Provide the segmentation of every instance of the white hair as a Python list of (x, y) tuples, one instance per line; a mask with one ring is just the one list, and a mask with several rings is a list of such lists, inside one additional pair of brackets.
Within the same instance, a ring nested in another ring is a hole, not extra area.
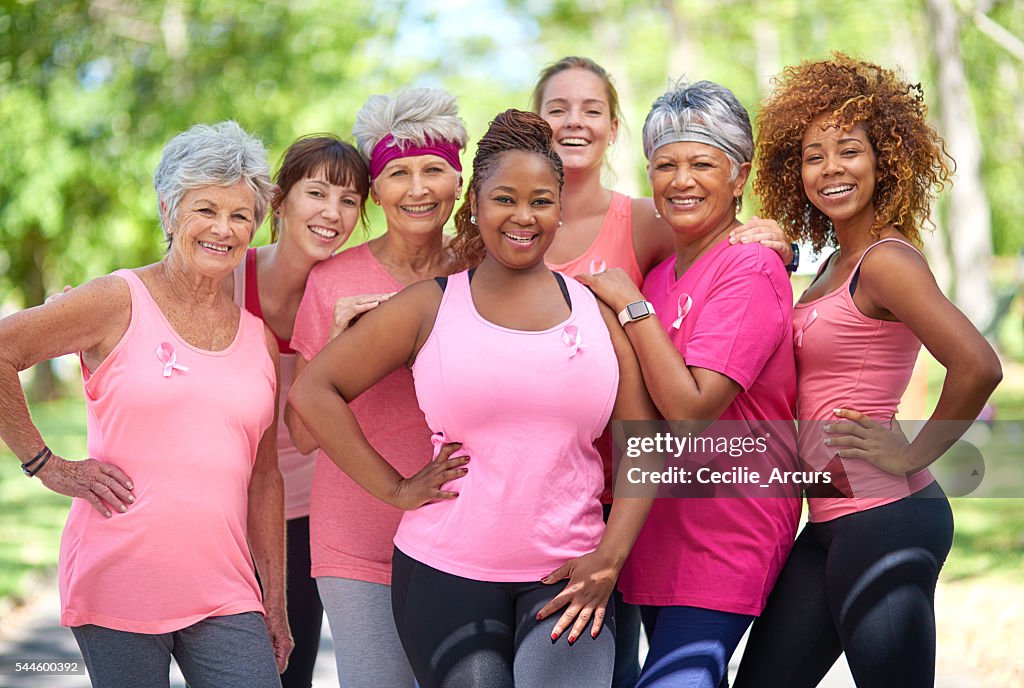
[(253, 231), (261, 224), (269, 206), (273, 186), (271, 181), (266, 149), (259, 139), (243, 130), (235, 121), (230, 120), (211, 125), (198, 124), (176, 136), (164, 147), (162, 157), (154, 175), (154, 187), (157, 193), (161, 224), (166, 236), (170, 236), (167, 230), (176, 224), (180, 201), (189, 190), (211, 186), (230, 186), (244, 181), (253, 193), (255, 201)]
[(353, 133), (359, 150), (366, 161), (370, 160), (374, 147), (387, 135), (392, 135), (397, 145), (403, 148), (411, 145), (424, 146), (428, 139), (453, 143), (464, 150), (469, 138), (464, 123), (458, 115), (455, 97), (443, 89), (416, 88), (400, 90), (390, 95), (372, 95), (357, 113)]
[[(748, 113), (731, 91), (723, 86), (709, 81), (700, 81), (690, 84), (681, 80), (655, 101), (642, 129), (645, 156), (650, 160), (660, 142), (671, 140), (674, 133), (682, 133), (696, 127), (715, 142), (706, 141), (725, 152), (731, 163), (731, 180), (735, 180), (743, 163), (752, 162), (754, 147), (751, 125)], [(676, 140), (701, 140), (684, 137)]]

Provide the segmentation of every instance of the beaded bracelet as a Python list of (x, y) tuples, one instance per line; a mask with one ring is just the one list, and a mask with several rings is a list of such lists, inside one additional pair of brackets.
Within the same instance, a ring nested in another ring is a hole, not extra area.
[(29, 461), (21, 464), (22, 472), (29, 477), (34, 477), (45, 465), (52, 456), (52, 452), (46, 445), (35, 457)]

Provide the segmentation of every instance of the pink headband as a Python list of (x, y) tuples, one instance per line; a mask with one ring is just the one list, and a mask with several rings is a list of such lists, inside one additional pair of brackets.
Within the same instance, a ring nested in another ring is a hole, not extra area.
[(454, 143), (444, 140), (437, 141), (427, 138), (425, 146), (419, 147), (414, 145), (403, 148), (395, 144), (395, 138), (389, 133), (375, 145), (372, 152), (370, 162), (370, 177), (371, 181), (376, 179), (390, 161), (406, 157), (425, 155), (435, 155), (441, 157), (457, 171), (461, 173), (462, 169), (459, 157), (459, 147)]

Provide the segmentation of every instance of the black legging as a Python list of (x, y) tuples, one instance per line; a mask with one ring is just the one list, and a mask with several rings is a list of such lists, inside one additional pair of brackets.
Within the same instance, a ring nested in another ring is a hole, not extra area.
[(310, 575), (309, 517), (287, 520), (287, 614), (295, 645), (286, 670), (281, 676), (282, 688), (310, 688), (320, 640), (323, 610), (315, 581)]
[(934, 591), (938, 575), (952, 544), (953, 522), (948, 500), (936, 482), (911, 496), (892, 503), (821, 523), (808, 524), (801, 533), (762, 614), (755, 623), (740, 666), (734, 688), (814, 688), (844, 650), (856, 685), (874, 688), (912, 688), (933, 686), (935, 663)]
[(555, 643), (549, 637), (561, 611), (539, 622), (535, 618), (536, 613), (565, 587), (565, 583), (546, 585), (538, 582), (506, 583), (477, 581), (442, 572), (415, 560), (395, 548), (393, 559), (392, 608), (401, 642), (421, 688), (437, 688), (539, 686), (546, 688), (608, 688), (611, 684), (614, 656), (614, 611), (609, 604), (604, 629), (595, 640), (587, 629), (571, 646), (567, 643), (568, 631)]

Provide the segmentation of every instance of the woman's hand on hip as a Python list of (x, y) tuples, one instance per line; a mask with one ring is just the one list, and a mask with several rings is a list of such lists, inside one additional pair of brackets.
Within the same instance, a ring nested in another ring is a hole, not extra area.
[(463, 446), (459, 443), (449, 443), (442, 446), (437, 456), (412, 477), (403, 479), (397, 484), (392, 504), (403, 510), (412, 510), (428, 503), (457, 498), (459, 493), (441, 489), (444, 484), (467, 475), (469, 456), (452, 457), (451, 455)]
[(128, 505), (136, 501), (132, 493), (133, 485), (132, 480), (115, 465), (90, 458), (82, 461), (70, 461), (55, 455), (36, 475), (48, 489), (67, 496), (84, 499), (90, 503), (95, 509), (108, 518), (112, 516), (111, 508), (122, 513), (128, 511)]
[(905, 476), (914, 469), (910, 444), (897, 420), (893, 417), (888, 425), (874, 421), (861, 412), (849, 409), (837, 409), (833, 412), (842, 419), (825, 425), (823, 429), (828, 436), (824, 443), (842, 458), (853, 458), (862, 459), (894, 475)]
[(596, 551), (569, 561), (541, 580), (544, 584), (554, 584), (565, 579), (569, 581), (565, 588), (540, 610), (536, 618), (540, 620), (566, 607), (561, 617), (552, 630), (552, 641), (557, 640), (567, 628), (571, 628), (568, 639), (569, 644), (575, 642), (593, 620), (590, 636), (596, 638), (603, 625), (609, 598), (613, 590), (619, 571), (611, 559)]

